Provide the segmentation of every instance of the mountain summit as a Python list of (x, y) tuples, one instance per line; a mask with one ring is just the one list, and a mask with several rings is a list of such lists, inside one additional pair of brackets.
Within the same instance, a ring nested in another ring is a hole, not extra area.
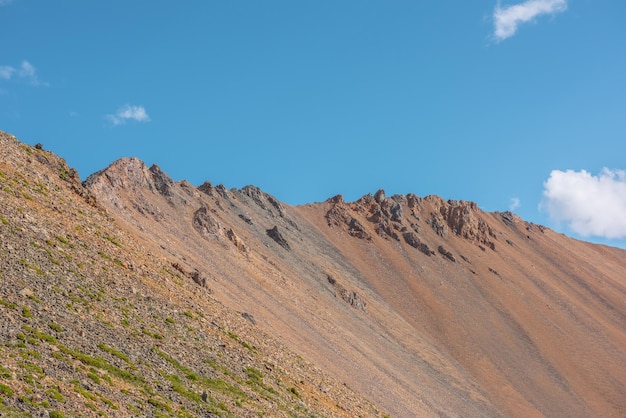
[(206, 182), (198, 187), (173, 180), (156, 165), (149, 167), (136, 158), (123, 158), (79, 183), (78, 176), (53, 154), (1, 134), (4, 158), (0, 166), (2, 217), (2, 306), (2, 384), (5, 410), (37, 412), (46, 409), (87, 414), (100, 410), (114, 416), (162, 414), (200, 416), (436, 416), (624, 416), (626, 409), (626, 251), (575, 240), (508, 213), (485, 213), (473, 203), (412, 194), (388, 196), (381, 190), (348, 203), (339, 195), (322, 202), (293, 207), (253, 186), (233, 190)]

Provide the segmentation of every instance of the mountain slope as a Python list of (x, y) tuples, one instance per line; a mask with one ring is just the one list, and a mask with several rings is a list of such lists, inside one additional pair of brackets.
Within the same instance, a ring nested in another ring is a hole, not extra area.
[[(2, 330), (4, 371), (0, 381), (15, 393), (4, 395), (6, 408), (37, 412), (45, 401), (56, 409), (88, 411), (87, 403), (110, 414), (152, 413), (206, 415), (374, 416), (389, 412), (393, 416), (624, 416), (626, 412), (626, 251), (577, 241), (508, 213), (484, 213), (473, 203), (410, 195), (385, 196), (383, 190), (350, 203), (337, 196), (324, 202), (292, 207), (253, 186), (230, 190), (206, 183), (198, 187), (172, 180), (157, 166), (148, 167), (135, 158), (120, 159), (80, 184), (77, 176), (55, 155), (1, 135), (2, 148), (9, 157), (0, 166), (2, 186), (2, 313), (9, 319)], [(50, 370), (38, 385), (28, 376), (34, 365)], [(55, 401), (48, 392), (57, 385), (66, 402)], [(89, 373), (112, 380), (95, 384)], [(84, 398), (84, 390), (95, 391), (94, 399)]]
[(251, 311), (269, 332), (396, 415), (531, 416), (620, 416), (625, 410), (626, 369), (624, 251), (580, 242), (526, 222), (509, 213), (486, 214), (469, 202), (445, 201), (437, 197), (397, 196), (388, 199), (382, 191), (348, 204), (339, 196), (322, 203), (291, 208), (252, 186), (233, 191), (206, 183), (197, 189), (185, 182), (175, 183), (156, 166), (148, 168), (136, 159), (123, 159), (85, 181), (87, 186), (110, 211), (166, 257), (206, 276), (217, 298), (234, 309)]
[(153, 253), (104, 212), (89, 191), (83, 188), (77, 174), (55, 155), (38, 147), (25, 146), (8, 134), (0, 133), (0, 307), (0, 416), (59, 416), (361, 416), (383, 416), (371, 403), (263, 332), (249, 312), (237, 312), (218, 302), (207, 289), (198, 285), (199, 279), (194, 273)]

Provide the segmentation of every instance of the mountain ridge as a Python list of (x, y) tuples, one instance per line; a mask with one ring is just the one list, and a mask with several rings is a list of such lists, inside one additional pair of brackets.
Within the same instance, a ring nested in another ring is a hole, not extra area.
[(105, 210), (115, 226), (196, 287), (195, 297), (216, 299), (231, 311), (246, 313), (260, 329), (368, 399), (395, 416), (619, 416), (625, 411), (626, 365), (625, 251), (575, 240), (528, 222), (509, 212), (484, 213), (475, 203), (409, 194), (387, 197), (382, 190), (348, 203), (339, 195), (322, 202), (296, 206), (286, 205), (253, 185), (231, 190), (206, 182), (197, 188), (185, 181), (175, 182), (156, 165), (148, 167), (138, 159), (125, 158), (88, 177), (78, 189), (95, 205)]

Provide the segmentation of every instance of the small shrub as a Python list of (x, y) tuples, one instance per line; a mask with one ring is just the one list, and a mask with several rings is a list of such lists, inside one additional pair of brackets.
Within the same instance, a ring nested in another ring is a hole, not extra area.
[(65, 416), (62, 411), (54, 410), (49, 412), (49, 418), (65, 418)]
[(61, 326), (53, 322), (52, 321), (49, 325), (50, 328), (57, 332), (63, 332), (64, 330)]
[(12, 379), (12, 375), (10, 371), (6, 368), (4, 366), (0, 365), (0, 378), (7, 379), (5, 380), (10, 380)]
[(9, 397), (13, 396), (13, 390), (8, 385), (0, 383), (0, 394), (5, 395), (3, 396)]
[(32, 318), (32, 313), (29, 307), (28, 306), (24, 306), (22, 309), (22, 316), (26, 318)]
[(0, 299), (0, 305), (4, 306), (10, 309), (16, 309), (17, 307), (18, 306), (14, 303), (10, 302)]
[(59, 387), (58, 386), (53, 388), (49, 389), (45, 392), (49, 397), (49, 398), (54, 400), (58, 402), (64, 402), (65, 398), (61, 395)]
[(172, 412), (172, 408), (166, 403), (160, 401), (154, 398), (149, 398), (148, 403), (155, 407), (159, 409), (169, 411), (167, 412)]
[(100, 384), (101, 382), (99, 377), (96, 373), (92, 371), (87, 374), (88, 377), (97, 384)]
[(108, 346), (104, 344), (101, 343), (96, 346), (102, 350), (124, 361), (129, 364), (131, 364), (131, 363), (127, 355), (120, 351), (114, 348)]
[(56, 239), (60, 242), (67, 245), (68, 243), (69, 245), (69, 240), (65, 237), (60, 236), (56, 236)]
[(116, 406), (111, 400), (110, 400), (102, 396), (101, 395), (101, 400), (112, 409), (114, 410), (118, 410), (117, 404)]
[(113, 386), (113, 383), (111, 378), (108, 374), (104, 374), (102, 377), (102, 379), (106, 381), (109, 385), (109, 386)]
[(250, 382), (257, 383), (261, 382), (264, 376), (263, 375), (259, 370), (253, 367), (249, 367), (245, 369), (245, 370)]
[(155, 339), (159, 339), (159, 340), (164, 338), (163, 335), (157, 333), (153, 333), (148, 330), (144, 328), (141, 329), (142, 333)]

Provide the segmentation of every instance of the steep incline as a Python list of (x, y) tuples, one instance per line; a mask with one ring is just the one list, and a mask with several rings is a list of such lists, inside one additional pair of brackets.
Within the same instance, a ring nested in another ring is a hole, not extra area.
[[(19, 143), (15, 138), (0, 131), (0, 361), (0, 416), (18, 417), (41, 416), (93, 417), (168, 416), (184, 417), (331, 416), (384, 416), (375, 406), (262, 331), (250, 310), (232, 311), (216, 300), (203, 284), (205, 277), (169, 256), (161, 257), (131, 227), (129, 235), (97, 203), (95, 198), (81, 185), (77, 173), (51, 152)], [(142, 183), (143, 171), (130, 171), (123, 188), (117, 183), (118, 190), (128, 193), (147, 184)], [(147, 222), (144, 231), (161, 234), (165, 247), (176, 231), (150, 230)], [(159, 207), (141, 208), (146, 214), (150, 209), (158, 217)], [(151, 184), (166, 192), (166, 184)]]
[(413, 327), (368, 286), (361, 273), (311, 224), (296, 211), (252, 186), (235, 191), (206, 183), (196, 189), (185, 182), (175, 183), (156, 166), (148, 168), (136, 159), (123, 159), (87, 179), (85, 184), (110, 211), (111, 215), (123, 218), (129, 230), (143, 238), (145, 245), (153, 245), (150, 250), (198, 275), (216, 298), (234, 309), (252, 313), (261, 326), (313, 362), (372, 399), (396, 416), (434, 416), (440, 413), (491, 416), (498, 414), (474, 380), (449, 357), (415, 331)]
[(321, 205), (300, 208), (344, 255), (354, 262), (369, 286), (386, 301), (421, 335), (427, 335), (435, 346), (452, 357), (477, 380), (492, 401), (509, 416), (622, 416), (626, 410), (626, 310), (625, 251), (576, 241), (540, 226), (526, 223), (510, 213), (483, 213), (473, 203), (442, 200), (437, 197), (396, 196), (388, 199), (380, 192), (348, 205), (337, 197)]
[(251, 313), (259, 327), (397, 416), (623, 416), (626, 412), (626, 251), (575, 241), (543, 227), (527, 223), (509, 213), (484, 213), (474, 204), (413, 195), (386, 197), (382, 191), (348, 204), (339, 195), (325, 202), (293, 208), (252, 186), (233, 191), (206, 183), (197, 188), (186, 182), (174, 182), (156, 166), (147, 167), (137, 159), (122, 159), (88, 178), (85, 185), (128, 233), (138, 238), (147, 249), (188, 274), (230, 308)]

